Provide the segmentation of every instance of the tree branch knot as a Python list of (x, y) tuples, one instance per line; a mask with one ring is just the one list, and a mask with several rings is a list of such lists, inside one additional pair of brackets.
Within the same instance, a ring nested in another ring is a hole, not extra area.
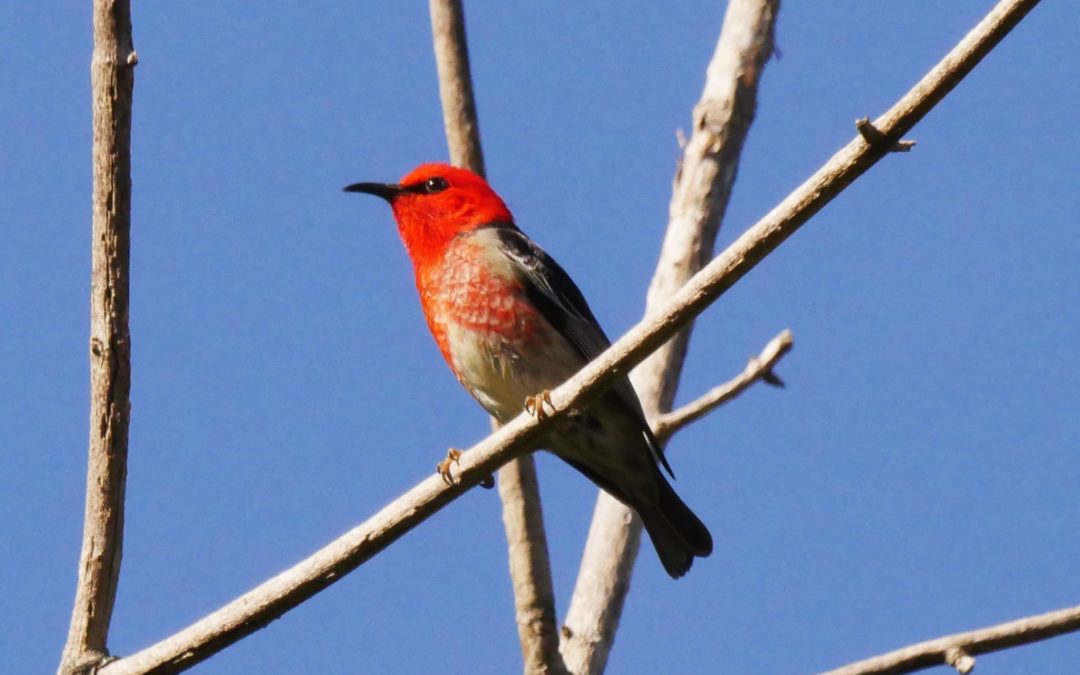
[(974, 669), (975, 665), (975, 659), (971, 656), (961, 646), (954, 646), (947, 649), (945, 653), (945, 663), (953, 668), (962, 675), (966, 675)]
[(877, 148), (888, 147), (888, 152), (908, 152), (918, 143), (913, 140), (902, 140), (892, 141), (884, 134), (870, 121), (868, 117), (864, 117), (855, 121), (855, 126), (857, 131), (870, 146)]

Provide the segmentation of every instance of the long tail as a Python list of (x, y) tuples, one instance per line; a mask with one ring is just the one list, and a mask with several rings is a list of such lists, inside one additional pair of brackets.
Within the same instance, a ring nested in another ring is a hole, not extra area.
[(640, 516), (661, 561), (669, 575), (676, 579), (682, 577), (691, 567), (694, 557), (706, 557), (711, 554), (713, 546), (712, 538), (707, 528), (679, 497), (655, 464), (650, 463), (658, 493), (655, 505), (643, 506), (641, 498), (632, 499), (614, 483), (585, 463), (568, 457), (564, 454), (560, 456), (613, 497), (630, 507)]
[(660, 489), (660, 499), (657, 507), (647, 511), (639, 509), (639, 514), (661, 561), (665, 569), (672, 578), (679, 578), (689, 570), (695, 557), (706, 557), (711, 554), (713, 546), (711, 534), (701, 521), (679, 497), (664, 477), (657, 470), (657, 477)]

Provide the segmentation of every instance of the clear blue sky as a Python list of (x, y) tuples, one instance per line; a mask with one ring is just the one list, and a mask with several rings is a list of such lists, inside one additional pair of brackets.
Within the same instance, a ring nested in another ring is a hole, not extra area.
[[(780, 368), (787, 390), (758, 388), (677, 437), (670, 450), (680, 492), (712, 529), (717, 552), (676, 583), (644, 549), (611, 661), (611, 673), (792, 673), (824, 669), (923, 639), (1080, 602), (1079, 229), (1077, 2), (1045, 2), (912, 135), (920, 145), (875, 167), (715, 305), (699, 322), (680, 396), (684, 402), (734, 373), (781, 328), (793, 328), (797, 346)], [(137, 3), (134, 20), (139, 62), (135, 95), (132, 287), (133, 403), (124, 562), (110, 646), (128, 654), (181, 628), (328, 542), (425, 477), (448, 446), (467, 446), (485, 435), (488, 421), (445, 368), (422, 322), (405, 255), (385, 204), (340, 193), (350, 181), (395, 179), (419, 161), (446, 159), (425, 3), (193, 3)], [(0, 560), (0, 670), (22, 673), (52, 672), (66, 635), (80, 542), (87, 429), (90, 116), (89, 108), (90, 2), (0, 4), (0, 191), (4, 237), (0, 250), (0, 527), (7, 550)], [(664, 226), (680, 127), (686, 129), (723, 16), (724, 2), (611, 3), (471, 3), (468, 24), (484, 145), (491, 179), (527, 230), (573, 274), (609, 333), (618, 335), (638, 320)], [(476, 489), (319, 597), (196, 669), (203, 673), (508, 673), (520, 670), (498, 497)], [(853, 136), (853, 119), (882, 112), (973, 26), (993, 2), (848, 2), (785, 2), (777, 35), (782, 57), (770, 63), (721, 241), (730, 242)], [(560, 615), (567, 605), (596, 492), (589, 482), (551, 457), (539, 458)], [(979, 673), (1064, 672), (1080, 665), (1080, 636), (979, 659)]]

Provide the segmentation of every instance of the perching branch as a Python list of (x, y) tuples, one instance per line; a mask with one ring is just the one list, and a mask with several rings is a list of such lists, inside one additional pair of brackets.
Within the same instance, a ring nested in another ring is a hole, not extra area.
[(947, 636), (915, 644), (892, 652), (851, 664), (824, 674), (829, 675), (890, 675), (913, 672), (941, 665), (951, 665), (963, 674), (974, 668), (974, 655), (989, 653), (1036, 642), (1072, 632), (1080, 631), (1080, 605), (984, 628)]
[(432, 475), (386, 506), (375, 515), (302, 561), (175, 634), (133, 655), (108, 663), (98, 671), (102, 675), (179, 672), (193, 666), (264, 626), (330, 585), (366, 561), (484, 478), (509, 457), (528, 448), (538, 425), (532, 424), (524, 415), (475, 446), (463, 459), (459, 482), (448, 486), (438, 474)]
[(130, 404), (129, 263), (131, 183), (130, 176), (130, 141), (134, 67), (136, 63), (128, 0), (95, 0), (93, 4), (94, 46), (91, 71), (93, 122), (92, 268), (90, 310), (90, 426), (84, 530), (77, 585), (69, 631), (58, 673), (76, 673), (92, 667), (107, 657), (107, 638), (118, 582), (122, 551), (125, 489)]
[[(530, 455), (524, 455), (511, 461), (499, 471), (499, 494), (503, 509), (503, 521), (508, 544), (509, 566), (515, 601), (515, 613), (525, 673), (566, 673), (558, 647), (558, 636), (553, 583), (534, 458)], [(430, 9), (441, 101), (451, 162), (483, 175), (484, 165), (469, 63), (463, 7), (460, 0), (430, 0)], [(493, 430), (499, 425), (492, 419)]]
[(757, 381), (762, 380), (775, 386), (783, 386), (782, 382), (773, 373), (773, 368), (793, 346), (793, 339), (791, 331), (786, 329), (771, 340), (758, 355), (752, 357), (744, 370), (734, 378), (714, 388), (694, 401), (660, 417), (653, 425), (654, 432), (659, 439), (665, 441), (685, 426), (701, 418), (739, 395)]
[[(728, 5), (717, 47), (708, 67), (703, 93), (693, 112), (693, 130), (675, 176), (667, 230), (647, 299), (646, 317), (675, 294), (713, 255), (714, 244), (735, 180), (739, 158), (755, 112), (758, 82), (773, 49), (773, 32), (780, 0), (732, 0)], [(601, 491), (567, 617), (561, 650), (568, 666), (575, 673), (603, 672), (614, 638), (640, 541), (641, 523), (633, 511)], [(647, 415), (654, 420), (671, 407), (678, 386), (692, 326), (688, 325), (632, 372), (632, 379)]]
[[(98, 671), (103, 675), (172, 671), (190, 667), (263, 626), (356, 568), (515, 456), (528, 450), (546, 430), (563, 422), (568, 410), (585, 407), (644, 357), (670, 339), (842, 191), (890, 151), (886, 148), (872, 146), (858, 136), (681, 288), (673, 298), (628, 331), (606, 351), (550, 394), (555, 411), (541, 420), (522, 413), (461, 456), (459, 483), (447, 486), (439, 476), (433, 474), (366, 521), (305, 560), (165, 640), (131, 656), (109, 663)], [(930, 111), (1037, 4), (1039, 0), (1003, 0), (940, 62), (874, 125), (889, 139), (899, 139)]]

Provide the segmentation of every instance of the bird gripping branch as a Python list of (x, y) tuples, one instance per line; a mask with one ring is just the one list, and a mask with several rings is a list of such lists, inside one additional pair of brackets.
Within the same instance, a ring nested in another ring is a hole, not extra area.
[[(376, 195), (390, 203), (398, 229), (410, 257), (425, 318), (441, 353), (458, 379), (492, 416), (504, 423), (526, 410), (542, 416), (547, 394), (611, 345), (569, 274), (517, 227), (505, 203), (479, 174), (442, 164), (423, 164), (395, 184), (358, 183), (347, 186), (344, 191)], [(677, 579), (688, 571), (695, 557), (707, 557), (712, 551), (712, 538), (706, 527), (678, 497), (660, 469), (670, 470), (629, 380), (624, 377), (586, 409), (569, 415), (569, 421), (546, 436), (542, 444), (639, 515), (668, 574)]]

